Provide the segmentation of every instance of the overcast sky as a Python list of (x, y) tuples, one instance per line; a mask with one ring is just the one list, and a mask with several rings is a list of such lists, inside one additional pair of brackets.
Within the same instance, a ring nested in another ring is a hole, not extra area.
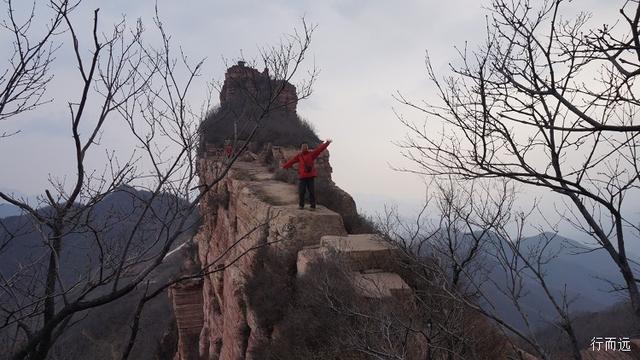
[[(334, 180), (364, 206), (371, 208), (376, 199), (404, 203), (417, 203), (424, 194), (424, 181), (416, 176), (395, 172), (390, 166), (407, 166), (393, 142), (401, 140), (405, 131), (394, 116), (393, 108), (415, 120), (421, 120), (421, 116), (394, 102), (391, 95), (397, 90), (414, 99), (431, 99), (436, 91), (428, 81), (424, 65), (425, 51), (429, 51), (437, 71), (445, 75), (447, 63), (456, 57), (454, 46), (464, 46), (466, 40), (473, 47), (481, 42), (487, 13), (482, 7), (487, 2), (473, 0), (373, 1), (369, 0), (325, 1), (223, 1), (201, 0), (178, 1), (158, 0), (160, 15), (175, 44), (179, 44), (190, 58), (207, 57), (202, 80), (223, 78), (226, 66), (222, 58), (237, 59), (242, 54), (249, 59), (256, 56), (258, 47), (277, 43), (282, 34), (291, 32), (302, 16), (318, 26), (312, 40), (310, 61), (322, 70), (311, 98), (299, 104), (298, 113), (314, 125), (321, 138), (331, 138), (335, 141), (330, 147)], [(79, 76), (70, 57), (61, 53), (54, 68), (57, 75), (47, 94), (56, 101), (48, 106), (13, 121), (0, 124), (5, 129), (22, 129), (20, 134), (0, 142), (0, 188), (30, 195), (41, 194), (46, 187), (48, 174), (61, 176), (74, 173), (66, 102), (78, 92), (72, 86)], [(101, 24), (104, 32), (124, 15), (130, 23), (139, 17), (150, 26), (154, 4), (152, 0), (102, 1), (86, 1), (74, 12), (74, 21), (89, 34), (93, 9), (100, 7)], [(595, 11), (595, 21), (601, 23), (616, 15), (621, 1), (578, 0), (570, 4)], [(116, 147), (120, 137), (113, 133), (105, 135), (103, 143)], [(0, 38), (5, 49), (9, 41), (4, 33)], [(17, 1), (19, 6), (28, 5), (29, 1)]]

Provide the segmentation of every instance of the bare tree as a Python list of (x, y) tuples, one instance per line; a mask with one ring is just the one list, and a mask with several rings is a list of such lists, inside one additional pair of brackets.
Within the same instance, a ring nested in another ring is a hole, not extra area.
[[(495, 0), (491, 3), (485, 44), (476, 51), (460, 50), (460, 66), (451, 66), (451, 75), (441, 79), (435, 72), (427, 56), (427, 70), (441, 101), (417, 103), (397, 94), (399, 101), (426, 114), (430, 121), (423, 126), (400, 117), (410, 133), (404, 145), (405, 155), (418, 166), (417, 172), (440, 176), (453, 176), (463, 179), (509, 179), (559, 195), (566, 209), (557, 210), (559, 217), (591, 237), (611, 258), (622, 274), (625, 283), (617, 289), (627, 292), (636, 315), (640, 318), (640, 293), (634, 263), (627, 254), (628, 244), (637, 238), (639, 227), (629, 202), (638, 195), (639, 176), (637, 155), (639, 127), (635, 118), (639, 109), (635, 91), (638, 68), (638, 31), (640, 4), (636, 1), (621, 2), (621, 21), (614, 26), (590, 27), (590, 15), (582, 12), (569, 19), (560, 15), (570, 8), (565, 0), (545, 1), (538, 7), (528, 0), (514, 1)], [(433, 130), (441, 125), (443, 130), (439, 135)]]
[[(52, 36), (58, 32), (69, 38), (81, 85), (73, 99), (67, 103), (74, 162), (77, 171), (64, 177), (49, 179), (50, 188), (46, 189), (36, 205), (0, 191), (1, 199), (20, 208), (31, 220), (35, 232), (40, 238), (45, 249), (20, 265), (11, 273), (0, 274), (0, 335), (12, 337), (11, 357), (15, 359), (44, 359), (61, 334), (83, 318), (80, 314), (120, 299), (141, 286), (145, 291), (135, 315), (140, 314), (146, 302), (171, 284), (151, 284), (148, 279), (172, 248), (192, 232), (197, 223), (194, 213), (201, 198), (223, 179), (234, 162), (246, 149), (248, 141), (236, 150), (233, 156), (221, 162), (214, 179), (199, 181), (196, 166), (199, 122), (211, 106), (209, 96), (201, 109), (194, 109), (189, 101), (194, 83), (201, 74), (203, 60), (189, 61), (182, 51), (176, 52), (156, 10), (153, 28), (161, 35), (158, 45), (147, 41), (141, 19), (130, 27), (124, 19), (105, 32), (99, 24), (99, 10), (94, 11), (89, 46), (83, 45), (85, 29), (78, 29), (71, 17), (71, 11), (79, 4), (61, 0), (51, 0), (48, 4), (54, 15), (46, 36), (34, 45), (27, 31), (36, 18), (33, 11), (23, 26), (15, 20), (11, 1), (7, 1), (11, 26), (5, 26), (16, 38), (17, 73), (1, 84), (5, 87), (0, 100), (1, 120), (40, 105), (51, 75)], [(261, 58), (276, 86), (269, 87), (269, 92), (260, 94), (256, 112), (242, 124), (250, 128), (249, 140), (259, 130), (261, 121), (272, 111), (284, 86), (299, 70), (309, 46), (313, 29), (303, 22), (303, 29), (284, 39), (281, 46), (262, 53)], [(101, 134), (111, 126), (135, 139), (137, 147), (129, 153), (107, 151), (104, 169), (94, 169), (86, 159), (100, 149)], [(126, 194), (125, 207), (104, 207), (105, 199)], [(315, 76), (313, 72), (300, 89), (299, 99), (308, 96)], [(19, 246), (20, 237), (9, 232), (2, 247)], [(131, 340), (122, 357), (128, 358), (138, 325), (134, 320)], [(202, 269), (192, 276), (201, 276), (213, 270), (215, 264), (202, 264)], [(66, 255), (70, 251), (74, 252), (73, 259)]]
[[(62, 1), (55, 6), (51, 20), (47, 23), (43, 34), (37, 34), (38, 29), (31, 29), (41, 24), (35, 13), (35, 2), (25, 20), (21, 19), (16, 13), (13, 1), (7, 0), (7, 18), (0, 23), (0, 27), (11, 36), (11, 53), (8, 60), (8, 68), (0, 69), (0, 121), (4, 120), (35, 108), (48, 101), (45, 97), (45, 89), (52, 78), (49, 71), (57, 45), (51, 40), (64, 22), (64, 14), (71, 12), (76, 5), (67, 1)], [(20, 130), (3, 130), (0, 134), (0, 139), (15, 134)]]
[[(401, 218), (395, 209), (388, 209), (379, 221), (381, 232), (402, 250), (407, 276), (413, 279), (419, 305), (430, 318), (431, 330), (424, 337), (432, 353), (449, 358), (481, 358), (488, 349), (481, 347), (489, 341), (485, 336), (492, 333), (495, 347), (517, 358), (523, 345), (544, 359), (554, 358), (552, 352), (538, 338), (532, 316), (542, 316), (545, 321), (558, 327), (566, 338), (574, 359), (581, 359), (579, 343), (576, 338), (570, 310), (571, 300), (567, 295), (567, 289), (559, 292), (550, 285), (547, 276), (547, 268), (557, 255), (553, 236), (547, 235), (538, 244), (524, 234), (530, 212), (518, 211), (515, 206), (516, 192), (509, 182), (491, 185), (473, 182), (467, 187), (456, 185), (450, 179), (445, 182), (435, 182), (435, 191), (429, 192), (425, 205), (414, 223)], [(527, 309), (526, 296), (539, 288), (543, 293), (543, 297), (554, 311), (548, 314), (536, 314)], [(501, 312), (496, 301), (500, 299), (506, 300), (519, 316), (523, 325), (519, 326)], [(478, 316), (497, 324), (498, 329), (482, 321)]]

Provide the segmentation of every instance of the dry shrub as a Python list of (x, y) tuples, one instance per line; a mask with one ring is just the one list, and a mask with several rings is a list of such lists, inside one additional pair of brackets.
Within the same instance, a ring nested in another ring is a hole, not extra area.
[(357, 295), (350, 281), (348, 268), (335, 257), (316, 262), (304, 276), (298, 277), (291, 270), (295, 262), (290, 253), (279, 254), (274, 251), (265, 251), (255, 269), (260, 271), (247, 280), (247, 292), (250, 307), (255, 313), (259, 325), (271, 336), (253, 349), (253, 357), (263, 359), (368, 359), (367, 351), (373, 350), (398, 355), (409, 352), (409, 341), (415, 338), (407, 335), (407, 330), (403, 324), (411, 322), (410, 315), (403, 306), (387, 299), (383, 301), (367, 299)]
[[(276, 290), (272, 291), (283, 301), (277, 301), (277, 305), (262, 305), (255, 309), (258, 319), (271, 320), (278, 318), (278, 323), (269, 324), (273, 329), (271, 341), (263, 343), (254, 349), (254, 357), (262, 359), (324, 359), (335, 358), (340, 352), (340, 337), (349, 326), (349, 319), (332, 310), (330, 305), (331, 299), (336, 300), (335, 294), (340, 294), (341, 301), (352, 295), (352, 290), (342, 272), (337, 267), (325, 266), (314, 266), (311, 272), (295, 282), (295, 291), (290, 298), (286, 299), (283, 294)], [(271, 273), (272, 278), (265, 282), (272, 285), (274, 289), (279, 287), (276, 283), (278, 274)], [(267, 272), (263, 272), (259, 277), (266, 277)], [(272, 307), (277, 306), (277, 311)], [(266, 310), (269, 312), (259, 313)], [(293, 279), (297, 280), (294, 274)], [(273, 255), (268, 257), (278, 257)]]
[(255, 312), (257, 318), (258, 326), (271, 332), (275, 324), (281, 321), (287, 312), (294, 297), (296, 274), (296, 261), (297, 251), (280, 249), (269, 247), (263, 247), (258, 250), (253, 262), (251, 270), (251, 276), (247, 277), (244, 290), (247, 296), (247, 302), (250, 309)]
[[(483, 315), (466, 305), (465, 301), (474, 302), (473, 298), (468, 297), (463, 301), (464, 296), (448, 288), (448, 283), (439, 271), (435, 259), (428, 257), (417, 257), (409, 256), (396, 262), (394, 272), (398, 273), (414, 291), (418, 309), (414, 316), (421, 319), (425, 329), (422, 341), (432, 343), (431, 358), (436, 359), (446, 359), (450, 357), (462, 359), (481, 360), (506, 359), (508, 354), (512, 354), (512, 349), (506, 336), (489, 320)], [(428, 322), (432, 323), (431, 330), (426, 330)]]
[[(210, 143), (221, 147), (226, 139), (234, 139), (236, 135), (238, 139), (247, 139), (253, 129), (255, 122), (261, 115), (261, 110), (253, 105), (245, 103), (227, 104), (211, 112), (201, 124), (201, 143)], [(319, 144), (320, 140), (308, 122), (303, 121), (295, 112), (285, 111), (274, 111), (260, 120), (260, 125), (252, 140), (258, 147), (271, 143), (283, 146), (297, 146), (305, 142), (311, 145)]]

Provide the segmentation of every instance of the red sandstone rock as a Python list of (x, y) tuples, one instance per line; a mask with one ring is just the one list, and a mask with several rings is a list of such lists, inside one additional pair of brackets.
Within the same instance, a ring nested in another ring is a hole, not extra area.
[[(214, 187), (211, 193), (202, 200), (200, 207), (203, 223), (195, 239), (198, 244), (200, 263), (221, 270), (207, 275), (202, 284), (202, 309), (204, 313), (198, 347), (191, 343), (188, 337), (181, 337), (181, 359), (194, 358), (195, 353), (203, 359), (251, 359), (251, 351), (257, 344), (265, 342), (274, 335), (259, 327), (254, 313), (245, 300), (244, 285), (251, 271), (255, 253), (252, 249), (270, 243), (277, 248), (301, 249), (305, 246), (314, 246), (318, 249), (330, 249), (345, 252), (346, 256), (358, 262), (357, 270), (364, 270), (381, 264), (380, 257), (392, 254), (393, 250), (372, 235), (348, 236), (340, 215), (321, 206), (315, 211), (297, 209), (296, 186), (275, 180), (267, 168), (255, 161), (236, 163), (225, 179)], [(353, 275), (360, 280), (353, 283), (370, 290), (362, 293), (370, 297), (373, 289), (384, 289), (378, 297), (400, 296), (406, 299), (408, 287), (398, 276), (392, 273)], [(218, 167), (213, 158), (200, 159), (199, 169), (201, 178), (206, 181), (217, 176)], [(304, 262), (305, 254), (314, 248), (305, 248), (298, 255), (298, 265)], [(186, 351), (186, 346), (192, 346), (191, 352)], [(372, 283), (380, 279), (379, 286)]]
[(251, 67), (246, 66), (244, 61), (239, 61), (238, 64), (234, 65), (227, 69), (223, 86), (220, 93), (220, 103), (223, 105), (227, 102), (233, 101), (235, 98), (247, 96), (247, 91), (251, 97), (258, 95), (272, 97), (276, 95), (277, 99), (275, 104), (276, 108), (280, 106), (291, 112), (295, 112), (298, 100), (295, 86), (287, 82), (271, 79), (266, 68), (262, 73)]
[[(198, 256), (203, 268), (211, 271), (198, 286), (182, 284), (171, 291), (180, 300), (174, 303), (180, 334), (177, 359), (214, 359), (231, 360), (252, 358), (251, 350), (277, 335), (277, 323), (274, 329), (261, 329), (254, 312), (247, 304), (244, 286), (251, 273), (256, 254), (255, 249), (266, 245), (285, 250), (302, 249), (298, 255), (298, 268), (312, 266), (314, 249), (323, 252), (327, 250), (343, 252), (354, 270), (362, 271), (383, 265), (382, 258), (395, 252), (370, 235), (348, 236), (342, 217), (356, 215), (354, 200), (345, 192), (341, 192), (344, 205), (341, 215), (322, 206), (315, 211), (297, 209), (296, 185), (275, 180), (273, 173), (259, 163), (260, 156), (249, 156), (235, 163), (224, 179), (214, 186), (198, 205), (202, 218), (202, 224), (194, 240), (198, 245)], [(383, 289), (378, 298), (398, 296), (408, 297), (408, 286), (395, 274), (354, 274), (354, 284), (370, 290), (362, 292), (364, 296), (372, 296), (372, 289)], [(216, 149), (207, 149), (207, 155), (198, 161), (197, 168), (202, 183), (208, 183), (219, 176), (221, 169)], [(328, 151), (317, 159), (318, 178), (333, 187)], [(249, 74), (257, 75), (255, 70), (238, 65), (229, 69), (226, 77), (241, 81)], [(295, 149), (274, 146), (270, 149), (276, 164), (297, 151)], [(220, 101), (227, 101), (236, 94), (234, 88), (225, 84)], [(195, 309), (198, 305), (201, 310), (198, 318)]]
[(202, 280), (195, 279), (179, 283), (171, 287), (170, 294), (176, 319), (179, 339), (178, 344), (178, 348), (175, 359), (178, 360), (195, 360), (199, 359), (198, 353), (192, 350), (197, 349), (203, 324), (203, 305)]
[[(199, 204), (204, 222), (196, 238), (201, 263), (225, 268), (206, 277), (203, 284), (204, 311), (205, 315), (199, 345), (200, 356), (209, 359), (245, 359), (253, 346), (270, 335), (256, 325), (255, 317), (247, 307), (243, 291), (243, 287), (255, 255), (251, 249), (267, 243), (274, 243), (282, 247), (306, 244), (319, 244), (321, 235), (346, 235), (341, 216), (321, 206), (316, 212), (297, 210), (296, 186), (273, 180), (268, 170), (256, 162), (249, 163), (239, 162), (224, 180)], [(200, 160), (201, 177), (209, 179), (216, 175), (215, 159)], [(228, 197), (228, 203), (221, 203), (218, 199)], [(224, 192), (227, 196), (219, 196)]]

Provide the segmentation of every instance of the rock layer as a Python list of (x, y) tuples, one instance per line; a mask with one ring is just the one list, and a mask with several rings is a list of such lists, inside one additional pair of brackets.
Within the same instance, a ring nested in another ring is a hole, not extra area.
[(176, 358), (184, 360), (196, 360), (199, 358), (198, 353), (193, 350), (198, 348), (200, 334), (203, 324), (204, 317), (203, 310), (202, 280), (198, 279), (184, 281), (171, 287), (170, 294), (176, 319), (179, 337)]
[(225, 80), (220, 93), (220, 103), (223, 104), (247, 97), (269, 97), (276, 96), (277, 101), (275, 105), (276, 109), (281, 107), (291, 112), (295, 112), (298, 100), (295, 86), (285, 81), (271, 79), (267, 69), (261, 72), (249, 66), (243, 61), (239, 61), (236, 65), (229, 67), (225, 75)]
[[(257, 248), (268, 245), (276, 249), (300, 251), (298, 255), (298, 272), (305, 272), (301, 265), (307, 256), (307, 266), (311, 266), (313, 257), (332, 252), (343, 253), (351, 261), (354, 287), (362, 289), (361, 294), (366, 297), (405, 296), (409, 288), (400, 277), (385, 270), (385, 259), (394, 254), (394, 249), (374, 235), (348, 235), (341, 215), (322, 206), (314, 211), (297, 209), (297, 186), (274, 179), (274, 174), (258, 161), (236, 162), (225, 178), (206, 195), (199, 205), (203, 223), (195, 239), (198, 245), (199, 260), (205, 270), (210, 270), (201, 283), (182, 285), (173, 289), (174, 302), (180, 337), (176, 360), (197, 359), (252, 359), (251, 348), (275, 335), (258, 326), (255, 313), (248, 305), (244, 287), (251, 271)], [(198, 167), (202, 183), (217, 178), (222, 166), (215, 157), (199, 159)], [(327, 154), (324, 163), (320, 161), (320, 175), (330, 182), (330, 168)], [(191, 311), (201, 298), (201, 326), (197, 329), (199, 318)], [(193, 296), (199, 286), (202, 297)], [(193, 341), (194, 332), (198, 333), (198, 342)]]

